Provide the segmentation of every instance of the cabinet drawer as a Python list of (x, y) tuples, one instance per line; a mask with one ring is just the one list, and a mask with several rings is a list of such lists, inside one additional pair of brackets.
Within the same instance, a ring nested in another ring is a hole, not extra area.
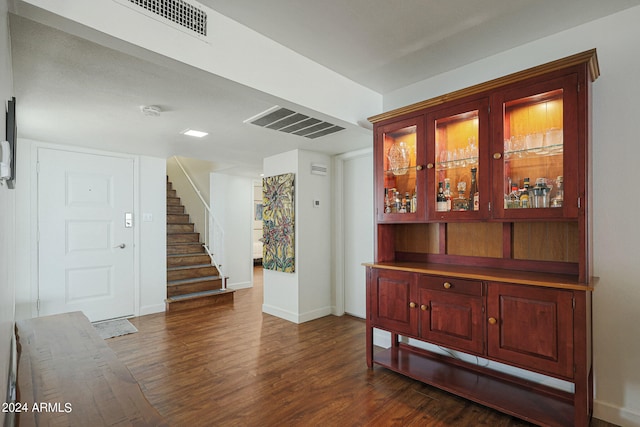
[(476, 296), (482, 296), (482, 282), (480, 281), (438, 276), (421, 275), (419, 279), (419, 287), (426, 289), (461, 294)]

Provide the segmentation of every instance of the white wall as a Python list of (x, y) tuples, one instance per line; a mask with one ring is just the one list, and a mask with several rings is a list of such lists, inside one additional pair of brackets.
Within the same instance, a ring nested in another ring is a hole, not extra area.
[[(0, 402), (6, 402), (7, 387), (11, 360), (15, 305), (14, 301), (15, 283), (14, 255), (15, 235), (15, 190), (10, 190), (3, 184), (0, 188)], [(13, 81), (11, 64), (10, 45), (6, 0), (0, 0), (0, 104), (6, 107), (6, 102), (13, 94)], [(0, 139), (5, 140), (5, 127), (4, 113), (7, 109), (2, 109), (0, 119)], [(0, 412), (0, 424), (4, 425), (6, 413)]]
[(640, 426), (640, 340), (637, 336), (637, 326), (640, 322), (640, 289), (636, 279), (640, 276), (640, 265), (637, 260), (640, 229), (635, 222), (636, 212), (640, 211), (640, 198), (630, 196), (629, 189), (635, 187), (640, 178), (638, 164), (640, 157), (638, 106), (640, 87), (637, 83), (640, 66), (637, 43), (640, 38), (640, 6), (525, 45), (387, 94), (384, 99), (385, 110), (399, 107), (593, 48), (597, 47), (601, 76), (593, 85), (593, 123), (594, 235), (594, 274), (601, 278), (593, 297), (595, 397), (594, 416), (624, 426)]
[[(138, 225), (135, 236), (136, 284), (136, 301), (135, 314), (140, 315), (164, 311), (164, 299), (166, 295), (166, 176), (166, 159), (131, 155), (136, 164), (134, 196), (137, 209), (133, 223)], [(129, 156), (122, 153), (110, 153), (23, 139), (19, 139), (18, 144), (20, 148), (18, 152), (17, 169), (20, 186), (16, 188), (16, 212), (21, 212), (16, 217), (16, 284), (16, 319), (30, 318), (37, 316), (36, 304), (37, 298), (37, 214), (37, 196), (36, 155), (38, 147), (61, 148), (83, 152), (121, 156)], [(142, 221), (142, 213), (152, 214), (152, 221), (148, 222)]]
[[(286, 273), (269, 270), (264, 270), (264, 291), (263, 312), (277, 316), (296, 323), (300, 323), (324, 316), (331, 313), (331, 195), (331, 170), (327, 176), (311, 175), (311, 162), (330, 166), (331, 162), (328, 156), (308, 151), (294, 150), (264, 159), (263, 168), (265, 177), (295, 172), (295, 273)], [(320, 207), (313, 208), (313, 200), (320, 200)]]
[[(139, 202), (137, 208), (137, 221), (139, 236), (139, 262), (140, 280), (139, 315), (144, 315), (164, 311), (167, 287), (166, 260), (166, 167), (164, 159), (140, 156), (138, 164), (139, 188)], [(143, 220), (144, 213), (150, 220)]]
[(247, 288), (252, 286), (253, 263), (252, 254), (253, 197), (253, 179), (216, 173), (210, 173), (211, 207), (214, 216), (220, 223), (224, 231), (224, 250), (221, 258), (218, 262), (222, 264), (223, 273), (228, 277), (227, 287), (233, 289)]

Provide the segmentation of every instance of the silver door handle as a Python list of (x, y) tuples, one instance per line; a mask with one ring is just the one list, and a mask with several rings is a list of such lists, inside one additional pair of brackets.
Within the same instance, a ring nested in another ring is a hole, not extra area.
[(119, 244), (121, 245), (114, 246), (114, 248), (119, 248), (123, 249), (127, 246), (123, 243)]

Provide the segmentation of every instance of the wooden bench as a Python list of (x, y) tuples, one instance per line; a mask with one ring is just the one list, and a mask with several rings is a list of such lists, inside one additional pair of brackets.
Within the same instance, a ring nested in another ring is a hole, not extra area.
[(166, 422), (144, 396), (138, 384), (128, 369), (98, 334), (85, 316), (80, 311), (20, 321), (16, 321), (16, 332), (18, 343), (18, 398), (19, 412), (17, 417), (18, 427), (51, 425), (74, 426), (168, 426)]

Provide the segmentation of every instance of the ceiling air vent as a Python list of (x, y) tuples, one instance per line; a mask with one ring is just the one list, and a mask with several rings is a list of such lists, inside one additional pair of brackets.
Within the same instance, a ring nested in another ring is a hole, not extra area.
[(198, 7), (181, 0), (115, 0), (121, 3), (126, 3), (133, 4), (143, 8), (150, 13), (164, 18), (182, 27), (190, 30), (202, 36), (207, 36), (207, 13)]
[(343, 127), (284, 108), (276, 106), (244, 121), (261, 127), (301, 136), (312, 139), (324, 136), (343, 130)]

